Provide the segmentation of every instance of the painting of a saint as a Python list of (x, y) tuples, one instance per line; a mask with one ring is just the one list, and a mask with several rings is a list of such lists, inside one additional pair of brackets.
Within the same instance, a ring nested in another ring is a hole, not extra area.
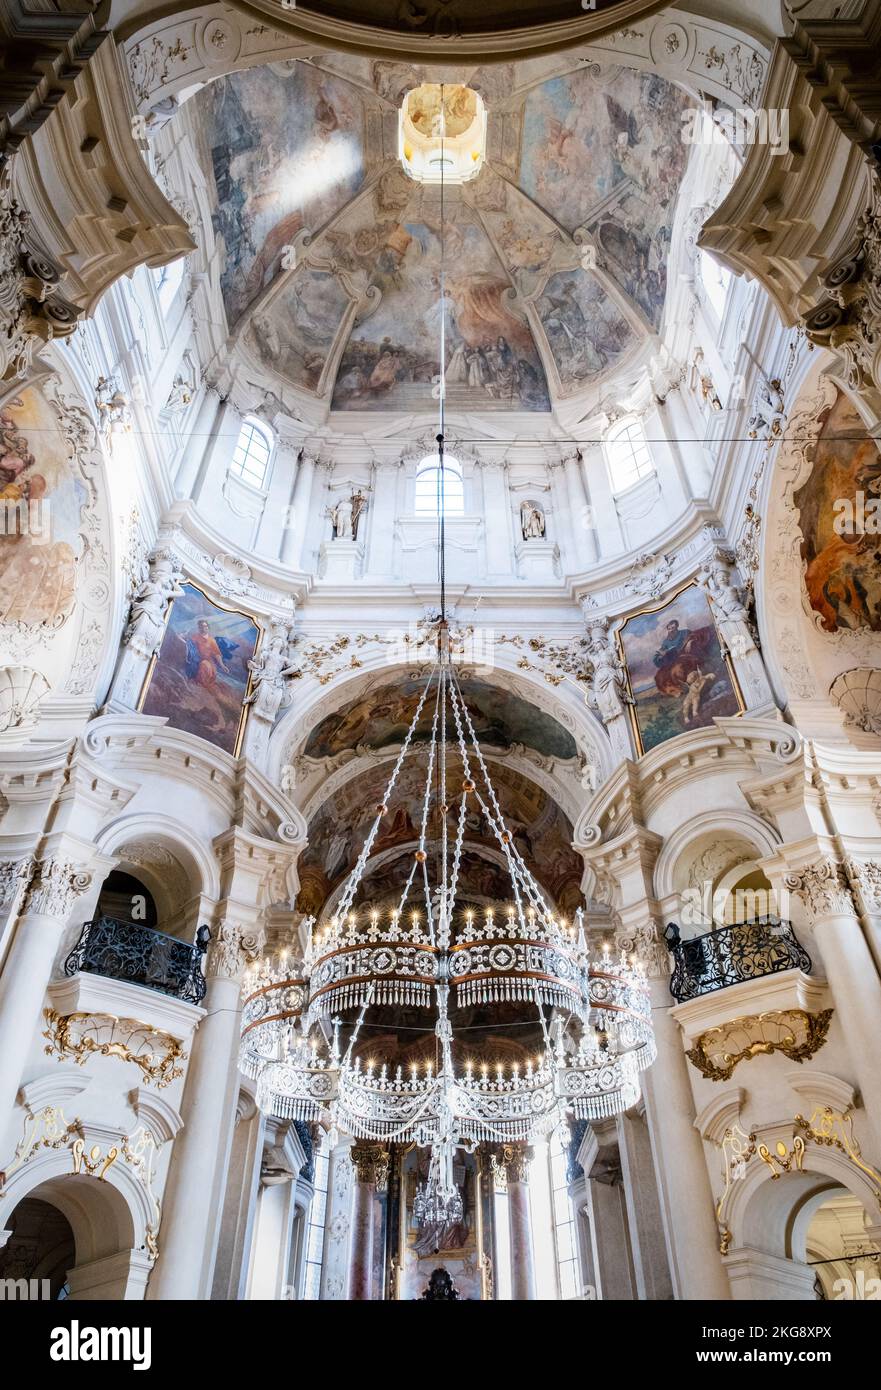
[(216, 605), (194, 585), (186, 583), (183, 595), (173, 601), (163, 641), (146, 683), (140, 709), (146, 714), (165, 716), (172, 727), (193, 733), (235, 755), (238, 751), (244, 719), (244, 700), (249, 688), (249, 665), (259, 641), (260, 629), (250, 616)]
[(7, 400), (0, 410), (0, 516), (4, 533), (0, 553), (0, 621), (60, 627), (70, 615), (74, 607), (78, 560), (84, 547), (80, 530), (83, 510), (89, 499), (86, 485), (72, 470), (69, 451), (56, 416), (42, 392), (34, 386)]
[(849, 399), (841, 391), (828, 409), (814, 450), (813, 467), (805, 483), (793, 493), (803, 538), (804, 579), (811, 608), (820, 615), (821, 627), (828, 632), (862, 629), (881, 630), (881, 535), (875, 519), (881, 494), (881, 453)]
[(729, 661), (723, 653), (706, 596), (697, 585), (691, 584), (662, 606), (628, 619), (618, 634), (633, 697), (633, 713), (641, 753), (681, 733), (711, 725), (714, 718), (736, 715), (744, 708)]

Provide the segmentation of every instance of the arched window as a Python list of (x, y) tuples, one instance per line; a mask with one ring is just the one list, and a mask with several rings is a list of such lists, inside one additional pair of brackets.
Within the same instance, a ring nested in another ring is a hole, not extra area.
[(461, 466), (451, 455), (444, 454), (443, 470), (440, 469), (438, 455), (432, 454), (423, 459), (418, 466), (415, 485), (415, 511), (417, 515), (438, 516), (443, 505), (444, 516), (460, 515), (464, 514), (464, 493)]
[(162, 266), (154, 271), (154, 278), (160, 307), (163, 317), (167, 315), (172, 304), (183, 281), (185, 266), (185, 257), (181, 256), (177, 259)]
[(654, 467), (641, 423), (634, 418), (617, 423), (606, 435), (604, 447), (613, 492), (617, 494), (625, 491), (641, 480), (654, 472)]
[(265, 484), (272, 447), (272, 437), (267, 429), (251, 417), (246, 417), (243, 423), (230, 465), (230, 472), (255, 488), (263, 488)]
[(718, 318), (722, 320), (732, 278), (731, 273), (710, 255), (699, 248), (697, 254), (698, 269), (701, 283), (711, 306)]

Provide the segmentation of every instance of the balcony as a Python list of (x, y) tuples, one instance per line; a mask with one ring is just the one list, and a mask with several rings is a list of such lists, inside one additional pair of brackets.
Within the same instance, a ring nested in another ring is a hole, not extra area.
[(798, 941), (789, 922), (769, 916), (715, 930), (685, 941), (680, 939), (678, 926), (668, 925), (665, 935), (674, 964), (670, 985), (671, 994), (679, 1004), (713, 993), (724, 988), (794, 969), (810, 975), (811, 963), (809, 955)]
[(102, 916), (84, 924), (80, 938), (66, 960), (64, 970), (67, 977), (83, 972), (140, 986), (192, 1004), (199, 1004), (206, 992), (206, 982), (201, 969), (201, 958), (208, 945), (210, 933), (207, 927), (199, 927), (194, 945), (154, 929)]

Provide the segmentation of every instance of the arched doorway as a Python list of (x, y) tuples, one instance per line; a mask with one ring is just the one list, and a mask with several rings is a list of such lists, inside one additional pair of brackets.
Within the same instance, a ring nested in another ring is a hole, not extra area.
[(9, 1219), (8, 1229), (10, 1233), (5, 1245), (0, 1250), (0, 1281), (15, 1281), (21, 1289), (27, 1284), (27, 1297), (54, 1300), (69, 1296), (68, 1271), (75, 1263), (75, 1237), (70, 1223), (61, 1210), (47, 1201), (34, 1197), (26, 1197), (18, 1205)]

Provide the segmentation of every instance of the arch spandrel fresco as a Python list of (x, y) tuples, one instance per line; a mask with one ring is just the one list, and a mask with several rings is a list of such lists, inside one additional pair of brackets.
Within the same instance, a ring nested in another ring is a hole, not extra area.
[(22, 519), (21, 527), (5, 527), (0, 544), (0, 619), (1, 623), (56, 630), (70, 618), (75, 602), (77, 567), (85, 543), (80, 531), (83, 511), (90, 499), (85, 481), (76, 473), (56, 415), (42, 391), (32, 386), (9, 398), (0, 410), (0, 495), (6, 516), (16, 515)]
[[(346, 751), (361, 748), (376, 751), (402, 743), (424, 688), (424, 681), (413, 679), (393, 683), (368, 690), (319, 722), (308, 738), (302, 754), (315, 759), (334, 758)], [(572, 735), (550, 716), (513, 693), (474, 678), (459, 683), (480, 743), (507, 750), (518, 744), (533, 749), (542, 756), (564, 760), (576, 758), (578, 749)], [(424, 741), (430, 736), (432, 713), (425, 708), (414, 735), (415, 741)]]
[(881, 450), (867, 434), (865, 424), (851, 401), (839, 388), (831, 405), (825, 408), (808, 478), (793, 494), (803, 538), (801, 552), (805, 567), (804, 581), (811, 608), (819, 615), (821, 630), (831, 633), (862, 630), (881, 631), (881, 532), (876, 515), (881, 494)]
[[(388, 782), (390, 764), (383, 763), (351, 779), (320, 807), (309, 823), (309, 839), (298, 866), (301, 886), (298, 909), (318, 913), (334, 889), (343, 882), (354, 866)], [(572, 910), (580, 903), (579, 888), (584, 864), (572, 848), (573, 827), (556, 802), (530, 779), (497, 763), (490, 768), (506, 826), (527, 865), (563, 910)], [(372, 861), (390, 857), (378, 869), (386, 891), (392, 892), (400, 874), (389, 851), (418, 843), (425, 786), (424, 767), (410, 759), (397, 778), (394, 811), (384, 818), (371, 850)], [(466, 819), (465, 844), (473, 856), (470, 884), (479, 892), (480, 845), (497, 855), (499, 846), (476, 800)], [(457, 786), (463, 772), (455, 757), (450, 762), (450, 775)], [(373, 901), (378, 901), (372, 870), (365, 878)]]

